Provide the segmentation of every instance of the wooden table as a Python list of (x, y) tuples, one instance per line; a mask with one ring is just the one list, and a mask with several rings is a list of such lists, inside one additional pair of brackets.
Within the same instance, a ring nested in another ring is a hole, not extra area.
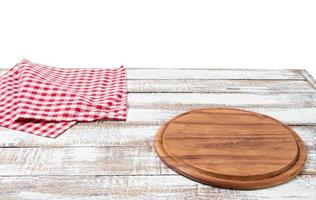
[[(128, 69), (128, 77), (129, 103), (128, 118), (127, 122), (108, 122), (82, 123), (75, 126), (56, 139), (49, 139), (7, 129), (0, 127), (0, 199), (105, 199), (232, 199), (316, 199), (316, 81), (304, 70), (274, 70), (198, 69)], [(165, 166), (155, 153), (154, 144), (154, 137), (159, 126), (168, 119), (178, 114), (191, 109), (205, 107), (235, 107), (258, 112), (272, 116), (291, 126), (301, 137), (306, 144), (308, 151), (308, 159), (305, 168), (298, 177), (282, 185), (266, 189), (247, 191), (222, 189), (203, 185), (176, 174)]]

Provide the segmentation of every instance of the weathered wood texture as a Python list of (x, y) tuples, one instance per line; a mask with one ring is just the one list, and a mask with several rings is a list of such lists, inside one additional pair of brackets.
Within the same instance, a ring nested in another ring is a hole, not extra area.
[(280, 108), (282, 107), (286, 108), (297, 107), (315, 107), (316, 103), (316, 92), (309, 92), (297, 94), (297, 93), (260, 94), (220, 93), (151, 93), (130, 93), (128, 97), (130, 107), (153, 108), (173, 108), (196, 107), (218, 107), (222, 106), (241, 107), (276, 107)]
[[(0, 166), (0, 176), (4, 176), (17, 175), (21, 176), (26, 175), (155, 175), (176, 174), (163, 164), (155, 153), (154, 147), (133, 147), (121, 146), (112, 147), (108, 147), (73, 147), (51, 148), (2, 148), (0, 154), (1, 163)], [(308, 159), (304, 169), (301, 174), (316, 175), (316, 150), (308, 149)]]
[(150, 199), (204, 200), (228, 200), (232, 199), (237, 200), (286, 200), (290, 199), (298, 200), (315, 199), (316, 195), (316, 176), (305, 175), (297, 177), (291, 181), (281, 185), (267, 189), (245, 191), (241, 190), (230, 190), (207, 186), (192, 181), (184, 177), (176, 175), (169, 175), (165, 176), (40, 176), (36, 177), (32, 176), (22, 176), (0, 177), (0, 199), (11, 200), (21, 199), (24, 200), (41, 200), (45, 199), (72, 200), (77, 199), (81, 200), (94, 199), (98, 200), (109, 199), (115, 199), (119, 200), (126, 199), (132, 199), (134, 200), (145, 199), (152, 200)]
[[(316, 97), (315, 81), (305, 70), (259, 70), (195, 69), (128, 69), (129, 110), (127, 122), (106, 122), (80, 123), (56, 139), (49, 139), (2, 128), (0, 128), (0, 199), (156, 199), (289, 199), (316, 199), (316, 142), (316, 107), (314, 101)], [(216, 106), (225, 107), (234, 107), (263, 113), (276, 118), (289, 125), (297, 132), (307, 145), (308, 159), (305, 168), (299, 176), (288, 183), (273, 188), (251, 191), (235, 191), (215, 188), (199, 184), (176, 174), (165, 166), (156, 155), (153, 145), (155, 133), (160, 124), (174, 116), (190, 109)], [(1, 75), (6, 70), (0, 70)]]
[(134, 69), (132, 68), (128, 70), (127, 78), (130, 79), (175, 79), (199, 79), (197, 80), (206, 79), (237, 79), (241, 80), (256, 79), (270, 80), (277, 79), (288, 79), (303, 80), (306, 78), (301, 74), (301, 70), (296, 70), (290, 69), (286, 70), (268, 70), (256, 69), (258, 70), (250, 69), (251, 70), (245, 69), (196, 69), (198, 68), (192, 69), (171, 69), (173, 68), (165, 69), (154, 69), (150, 68), (144, 69), (138, 68), (140, 69)]
[[(268, 115), (281, 121), (286, 124), (291, 125), (316, 125), (316, 120), (315, 116), (316, 112), (316, 107), (306, 107), (300, 108), (299, 105), (295, 108), (290, 108), (258, 107), (252, 107), (230, 106), (213, 106), (209, 105), (208, 107), (221, 107), (240, 108), (251, 111), (258, 112), (263, 114)], [(145, 108), (139, 107), (135, 108), (131, 106), (128, 111), (127, 121), (132, 122), (161, 122), (169, 119), (174, 116), (193, 109), (206, 107), (206, 105), (190, 105), (184, 106), (180, 105), (180, 108), (176, 108), (179, 106), (177, 104), (169, 105), (166, 104), (162, 106), (156, 106), (156, 108)]]
[(281, 93), (300, 92), (314, 92), (315, 88), (306, 80), (213, 80), (207, 79), (203, 80), (189, 79), (179, 80), (175, 79), (169, 80), (163, 80), (128, 80), (128, 91), (131, 93), (149, 93), (153, 92), (164, 93), (185, 93), (183, 92), (190, 93), (276, 93), (283, 92)]

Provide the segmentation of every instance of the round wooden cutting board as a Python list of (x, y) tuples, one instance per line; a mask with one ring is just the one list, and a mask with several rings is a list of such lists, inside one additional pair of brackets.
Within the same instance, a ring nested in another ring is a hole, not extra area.
[(221, 109), (204, 109), (194, 110), (177, 116), (166, 123), (158, 130), (155, 143), (157, 153), (164, 163), (166, 163), (173, 170), (187, 177), (206, 184), (227, 188), (240, 189), (253, 189), (269, 187), (275, 185), (285, 182), (297, 175), (303, 168), (307, 157), (304, 143), (294, 131), (279, 121), (270, 117), (257, 113), (235, 109)]

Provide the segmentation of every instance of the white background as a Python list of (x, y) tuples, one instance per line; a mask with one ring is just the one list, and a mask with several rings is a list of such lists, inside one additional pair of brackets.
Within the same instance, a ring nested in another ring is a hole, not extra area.
[(252, 68), (304, 68), (316, 76), (316, 45), (316, 1), (267, 0), (261, 1), (251, 0), (247, 1), (241, 0), (230, 1), (226, 0), (212, 1), (160, 0), (156, 1), (144, 0), (115, 1), (77, 0), (55, 0), (51, 1), (37, 0), (21, 1), (9, 0), (0, 2), (0, 68), (10, 68), (23, 57), (40, 63), (62, 67), (107, 67), (123, 65), (127, 67), (179, 67)]

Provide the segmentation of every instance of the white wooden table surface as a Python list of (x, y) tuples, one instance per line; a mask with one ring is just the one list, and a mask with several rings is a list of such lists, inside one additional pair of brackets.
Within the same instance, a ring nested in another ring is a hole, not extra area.
[[(316, 85), (314, 79), (304, 70), (250, 70), (202, 69), (128, 69), (128, 77), (129, 103), (128, 118), (127, 122), (108, 122), (82, 123), (75, 126), (56, 139), (50, 139), (36, 136), (0, 127), (0, 199), (10, 200), (14, 199), (74, 199), (78, 200), (95, 199), (247, 199), (316, 199)], [(179, 175), (165, 166), (159, 159), (155, 153), (154, 144), (154, 137), (159, 125), (171, 117), (188, 110), (203, 107), (234, 107), (255, 111), (272, 116), (291, 126), (301, 137), (307, 145), (308, 153), (308, 159), (304, 170), (294, 179), (282, 185), (266, 189), (247, 191), (222, 189), (197, 183)], [(5, 72), (1, 69), (0, 74)]]

